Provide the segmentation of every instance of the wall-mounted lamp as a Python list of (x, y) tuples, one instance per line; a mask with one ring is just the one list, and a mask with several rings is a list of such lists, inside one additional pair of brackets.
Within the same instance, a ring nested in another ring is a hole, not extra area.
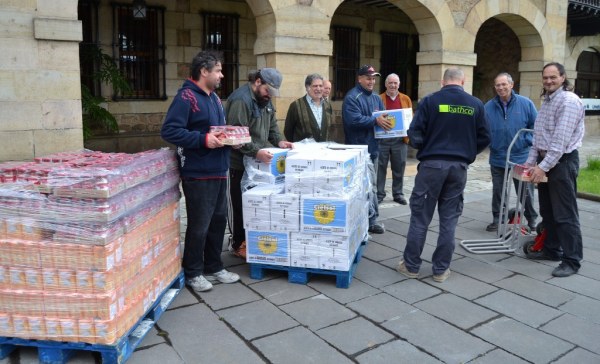
[(133, 17), (137, 19), (145, 19), (146, 17), (146, 4), (144, 0), (133, 0), (132, 7), (133, 5)]

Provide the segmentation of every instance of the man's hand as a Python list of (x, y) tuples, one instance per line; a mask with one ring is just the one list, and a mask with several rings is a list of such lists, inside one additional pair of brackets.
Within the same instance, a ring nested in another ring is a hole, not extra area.
[(392, 126), (390, 121), (387, 118), (388, 114), (383, 114), (379, 116), (378, 116), (376, 120), (376, 124), (385, 130), (390, 130)]
[(286, 141), (281, 141), (278, 143), (278, 147), (284, 149), (292, 149), (294, 148), (294, 144), (292, 142)]
[(257, 159), (264, 163), (270, 163), (273, 157), (273, 155), (272, 153), (265, 149), (261, 149), (257, 152), (256, 157)]
[(214, 149), (216, 148), (223, 147), (224, 145), (221, 141), (219, 137), (224, 133), (220, 132), (215, 132), (213, 133), (208, 133), (206, 136), (206, 147), (210, 149)]
[(536, 166), (531, 169), (531, 182), (536, 183), (538, 183), (542, 181), (546, 176), (546, 172), (542, 170), (539, 166)]

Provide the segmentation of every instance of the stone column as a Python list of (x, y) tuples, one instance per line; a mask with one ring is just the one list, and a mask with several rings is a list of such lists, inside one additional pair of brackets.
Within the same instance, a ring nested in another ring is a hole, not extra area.
[(460, 67), (464, 72), (466, 77), (464, 88), (468, 93), (472, 93), (473, 79), (473, 69), (476, 64), (476, 54), (471, 52), (466, 52), (446, 51), (442, 50), (438, 51), (421, 52), (417, 53), (417, 64), (419, 67), (419, 100), (427, 95), (440, 89), (444, 71), (450, 67)]

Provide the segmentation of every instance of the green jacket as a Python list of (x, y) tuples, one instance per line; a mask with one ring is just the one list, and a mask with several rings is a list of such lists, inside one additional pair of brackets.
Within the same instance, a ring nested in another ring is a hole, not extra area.
[(282, 138), (279, 131), (276, 118), (276, 111), (270, 101), (265, 107), (260, 108), (252, 91), (251, 84), (249, 83), (235, 90), (227, 99), (226, 112), (226, 121), (228, 125), (243, 126), (248, 126), (252, 140), (252, 142), (245, 144), (239, 149), (231, 149), (231, 169), (244, 170), (243, 159), (244, 155), (255, 157), (259, 149), (276, 146), (277, 147)]
[(288, 141), (295, 142), (308, 138), (312, 138), (318, 142), (328, 141), (328, 130), (331, 123), (332, 115), (332, 107), (330, 103), (324, 100), (322, 102), (322, 106), (323, 110), (321, 124), (320, 128), (305, 96), (294, 101), (290, 106), (285, 120), (284, 135)]

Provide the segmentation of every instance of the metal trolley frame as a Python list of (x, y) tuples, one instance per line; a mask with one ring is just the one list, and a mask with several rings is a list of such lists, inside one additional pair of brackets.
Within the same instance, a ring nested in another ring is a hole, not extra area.
[[(515, 195), (511, 196), (513, 184), (513, 179), (515, 176), (515, 168), (518, 164), (510, 160), (511, 151), (513, 146), (522, 134), (528, 132), (533, 132), (533, 129), (520, 129), (516, 134), (508, 147), (506, 161), (501, 201), (500, 224), (497, 233), (497, 238), (493, 239), (483, 239), (463, 240), (459, 243), (464, 249), (471, 253), (478, 254), (511, 253), (522, 247), (525, 242), (532, 240), (532, 236), (528, 234), (528, 228), (523, 223), (523, 216), (525, 201), (527, 195), (524, 190), (528, 182), (522, 180), (522, 178), (518, 178), (517, 190)], [(512, 202), (515, 208), (510, 208)]]

